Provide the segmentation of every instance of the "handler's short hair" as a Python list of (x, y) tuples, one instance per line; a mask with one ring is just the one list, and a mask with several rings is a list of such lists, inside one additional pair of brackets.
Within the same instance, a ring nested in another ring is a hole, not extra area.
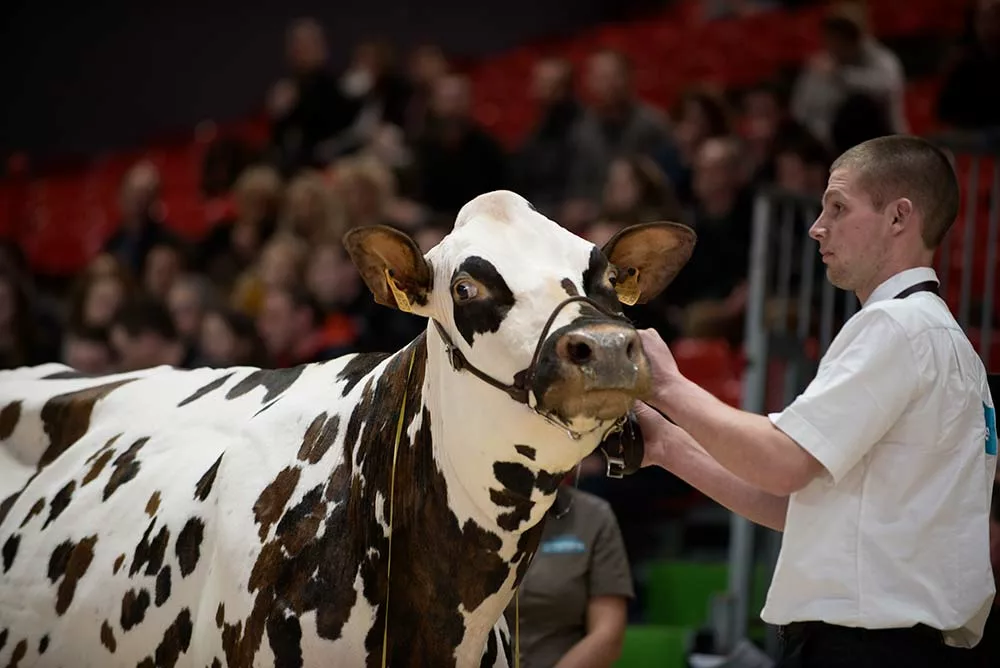
[(922, 240), (929, 250), (938, 247), (957, 217), (960, 197), (957, 176), (949, 158), (942, 150), (927, 140), (909, 135), (888, 135), (863, 142), (847, 150), (833, 162), (831, 171), (841, 168), (856, 169), (859, 185), (868, 194), (875, 209), (882, 210), (892, 199), (907, 197), (923, 217)]

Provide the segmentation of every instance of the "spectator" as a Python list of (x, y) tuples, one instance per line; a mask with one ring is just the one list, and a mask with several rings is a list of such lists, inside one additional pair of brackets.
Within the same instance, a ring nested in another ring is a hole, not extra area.
[(310, 242), (329, 233), (341, 236), (347, 229), (347, 216), (344, 203), (320, 171), (309, 170), (299, 174), (290, 181), (287, 188), (280, 221), (280, 228), (286, 232), (295, 235), (305, 241)]
[(218, 303), (219, 299), (215, 287), (203, 276), (196, 274), (186, 274), (179, 277), (173, 284), (166, 298), (166, 303), (179, 338), (185, 350), (182, 366), (190, 368), (197, 364), (200, 354), (198, 347), (202, 323), (206, 313)]
[(292, 23), (287, 34), (287, 60), (290, 74), (273, 85), (268, 97), (267, 105), (271, 120), (272, 136), (272, 153), (275, 164), (283, 175), (290, 176), (303, 167), (320, 167), (324, 165), (316, 151), (318, 145), (346, 130), (353, 123), (360, 106), (342, 94), (337, 78), (327, 69), (327, 46), (323, 28), (314, 19), (300, 19)]
[(107, 330), (97, 328), (80, 327), (68, 329), (63, 340), (61, 359), (65, 364), (82, 373), (90, 375), (101, 375), (111, 373), (115, 370), (115, 361)]
[(937, 104), (937, 115), (941, 121), (958, 129), (971, 130), (994, 129), (1000, 127), (1000, 88), (996, 84), (1000, 66), (1000, 0), (978, 0), (974, 20), (974, 40), (960, 52), (948, 68)]
[(560, 207), (567, 198), (568, 184), (567, 165), (571, 164), (571, 134), (582, 113), (581, 107), (574, 93), (572, 64), (561, 58), (547, 58), (538, 62), (535, 67), (531, 93), (541, 112), (538, 122), (516, 156), (512, 166), (512, 175), (516, 180), (516, 189), (542, 213), (553, 218), (558, 216)]
[(327, 345), (347, 351), (359, 351), (361, 338), (366, 329), (368, 316), (376, 306), (361, 277), (339, 239), (328, 238), (318, 242), (311, 248), (306, 271), (306, 287), (322, 313), (322, 326)]
[(39, 338), (34, 313), (26, 284), (7, 268), (0, 270), (0, 369), (11, 369), (40, 363), (51, 360), (55, 351), (46, 349), (43, 341)]
[(110, 330), (110, 338), (116, 354), (120, 371), (132, 371), (150, 368), (162, 365), (177, 366), (181, 364), (184, 352), (169, 312), (159, 300), (147, 297), (139, 297), (124, 304), (115, 317)]
[(602, 219), (625, 225), (658, 221), (680, 221), (683, 215), (679, 201), (672, 185), (665, 175), (649, 157), (640, 155), (617, 157), (610, 165), (603, 195)]
[(776, 84), (763, 83), (753, 87), (743, 96), (742, 104), (741, 132), (744, 143), (744, 152), (746, 159), (746, 171), (753, 183), (770, 183), (775, 179), (777, 166), (775, 162), (777, 149), (791, 137), (805, 141), (806, 136), (813, 139), (806, 128), (792, 117), (788, 108), (787, 94)]
[(869, 96), (884, 112), (893, 133), (904, 133), (908, 131), (904, 105), (905, 74), (898, 57), (868, 34), (863, 8), (857, 3), (844, 1), (834, 6), (823, 22), (823, 35), (826, 45), (824, 50), (812, 57), (794, 87), (791, 105), (792, 115), (821, 140), (828, 143), (832, 141), (832, 126), (837, 112), (851, 95), (858, 94)]
[(471, 113), (471, 93), (468, 78), (457, 74), (449, 74), (439, 79), (435, 86), (431, 103), (432, 114), (424, 133), (417, 142), (415, 153), (417, 160), (419, 200), (434, 212), (453, 215), (468, 201), (485, 192), (506, 187), (506, 158), (500, 144), (473, 120)]
[[(335, 196), (342, 202), (346, 219), (340, 235), (353, 227), (383, 224), (387, 224), (387, 215), (395, 198), (396, 183), (392, 173), (384, 164), (370, 156), (353, 156), (338, 162), (334, 167), (333, 174)], [(333, 234), (338, 234), (337, 230), (332, 230)]]
[(570, 169), (570, 201), (564, 210), (562, 220), (568, 227), (575, 228), (596, 218), (602, 190), (610, 163), (615, 157), (625, 154), (638, 154), (657, 155), (668, 150), (672, 140), (666, 116), (638, 99), (634, 89), (631, 63), (625, 55), (613, 50), (602, 50), (590, 56), (587, 66), (586, 82), (590, 103), (573, 132), (572, 141), (573, 157)]
[(265, 293), (272, 288), (293, 288), (302, 285), (303, 271), (307, 255), (308, 245), (297, 237), (285, 234), (280, 234), (271, 239), (263, 249), (256, 264), (241, 276), (234, 287), (231, 303), (238, 309), (252, 315), (259, 314)]
[(282, 368), (327, 359), (319, 309), (312, 298), (303, 288), (275, 286), (267, 289), (263, 297), (261, 310), (257, 318), (257, 328), (272, 366)]
[(266, 363), (266, 356), (262, 342), (257, 332), (253, 318), (232, 309), (216, 307), (208, 310), (202, 320), (199, 341), (199, 364), (214, 368), (237, 366), (265, 367)]
[[(558, 665), (582, 665), (611, 668), (620, 656), (627, 622), (627, 606), (634, 593), (630, 564), (614, 512), (605, 500), (564, 483), (557, 491), (556, 499), (547, 514), (536, 554), (518, 590), (518, 612), (520, 628), (521, 665), (525, 668), (545, 668)], [(516, 619), (513, 601), (505, 612), (511, 627)]]
[(451, 71), (448, 61), (440, 47), (430, 44), (418, 45), (411, 51), (408, 63), (408, 77), (411, 93), (407, 107), (404, 128), (404, 133), (408, 142), (413, 142), (425, 133), (431, 110), (431, 101), (434, 90), (441, 79)]
[(868, 140), (893, 134), (891, 123), (884, 108), (872, 97), (865, 93), (851, 93), (838, 108), (831, 124), (829, 143), (833, 154), (838, 155), (855, 146)]
[(105, 254), (95, 259), (78, 281), (71, 294), (69, 310), (69, 322), (71, 327), (109, 328), (122, 304), (135, 293), (135, 288), (127, 269), (116, 259)]
[(152, 248), (161, 243), (179, 243), (178, 238), (159, 217), (158, 209), (160, 190), (160, 178), (158, 170), (151, 162), (143, 161), (134, 165), (124, 177), (119, 193), (120, 220), (117, 230), (104, 244), (103, 251), (116, 257), (134, 277), (143, 275), (146, 258)]
[(830, 154), (822, 143), (803, 129), (800, 133), (789, 133), (776, 142), (774, 150), (774, 181), (777, 186), (789, 192), (806, 197), (820, 199), (825, 189), (831, 161)]
[(143, 288), (146, 293), (159, 299), (165, 299), (177, 277), (186, 269), (186, 259), (184, 255), (184, 251), (177, 242), (169, 241), (162, 241), (150, 248), (145, 264), (143, 274)]

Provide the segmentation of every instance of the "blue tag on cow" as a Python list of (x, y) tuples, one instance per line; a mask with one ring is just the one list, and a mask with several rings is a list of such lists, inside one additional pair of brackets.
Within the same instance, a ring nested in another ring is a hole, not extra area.
[(581, 539), (573, 535), (561, 535), (545, 541), (540, 545), (540, 551), (544, 554), (577, 554), (586, 552), (586, 547)]
[(986, 453), (989, 455), (997, 455), (998, 443), (998, 437), (995, 408), (987, 405), (983, 404), (986, 426)]

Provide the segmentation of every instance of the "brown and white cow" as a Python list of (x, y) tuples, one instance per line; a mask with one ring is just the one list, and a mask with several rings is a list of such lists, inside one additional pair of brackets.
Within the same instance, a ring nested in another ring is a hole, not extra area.
[[(463, 207), (452, 232), (424, 257), (405, 234), (381, 227), (355, 230), (344, 241), (378, 302), (426, 316), (427, 331), (395, 355), (351, 355), (329, 362), (277, 370), (246, 368), (180, 370), (164, 367), (103, 377), (82, 377), (61, 364), (0, 372), (0, 578), (0, 665), (69, 667), (222, 666), (380, 666), (385, 632), (388, 666), (510, 666), (510, 639), (502, 614), (532, 557), (557, 486), (649, 386), (649, 370), (635, 330), (620, 318), (616, 287), (625, 302), (644, 301), (661, 291), (689, 258), (695, 235), (680, 225), (658, 224), (631, 227), (601, 250), (557, 225), (513, 193), (502, 191), (480, 196)], [(389, 570), (389, 496), (394, 471), (391, 576)], [(393, 450), (401, 411), (402, 429), (395, 467)]]

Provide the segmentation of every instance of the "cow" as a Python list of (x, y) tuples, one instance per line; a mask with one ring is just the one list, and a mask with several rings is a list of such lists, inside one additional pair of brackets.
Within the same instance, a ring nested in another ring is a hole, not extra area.
[(502, 615), (534, 555), (545, 514), (562, 479), (609, 435), (650, 387), (650, 371), (636, 331), (622, 313), (622, 305), (648, 301), (670, 282), (690, 256), (696, 235), (676, 223), (648, 223), (625, 229), (600, 249), (541, 214), (515, 192), (497, 191), (474, 198), (461, 209), (449, 234), (424, 256), (409, 235), (388, 226), (357, 228), (343, 238), (346, 248), (377, 303), (428, 318), (426, 330), (395, 354), (357, 354), (291, 368), (156, 368), (88, 378), (59, 363), (0, 372), (0, 567), (0, 665), (81, 668), (89, 666), (295, 667), (302, 666), (513, 666), (511, 633)]

